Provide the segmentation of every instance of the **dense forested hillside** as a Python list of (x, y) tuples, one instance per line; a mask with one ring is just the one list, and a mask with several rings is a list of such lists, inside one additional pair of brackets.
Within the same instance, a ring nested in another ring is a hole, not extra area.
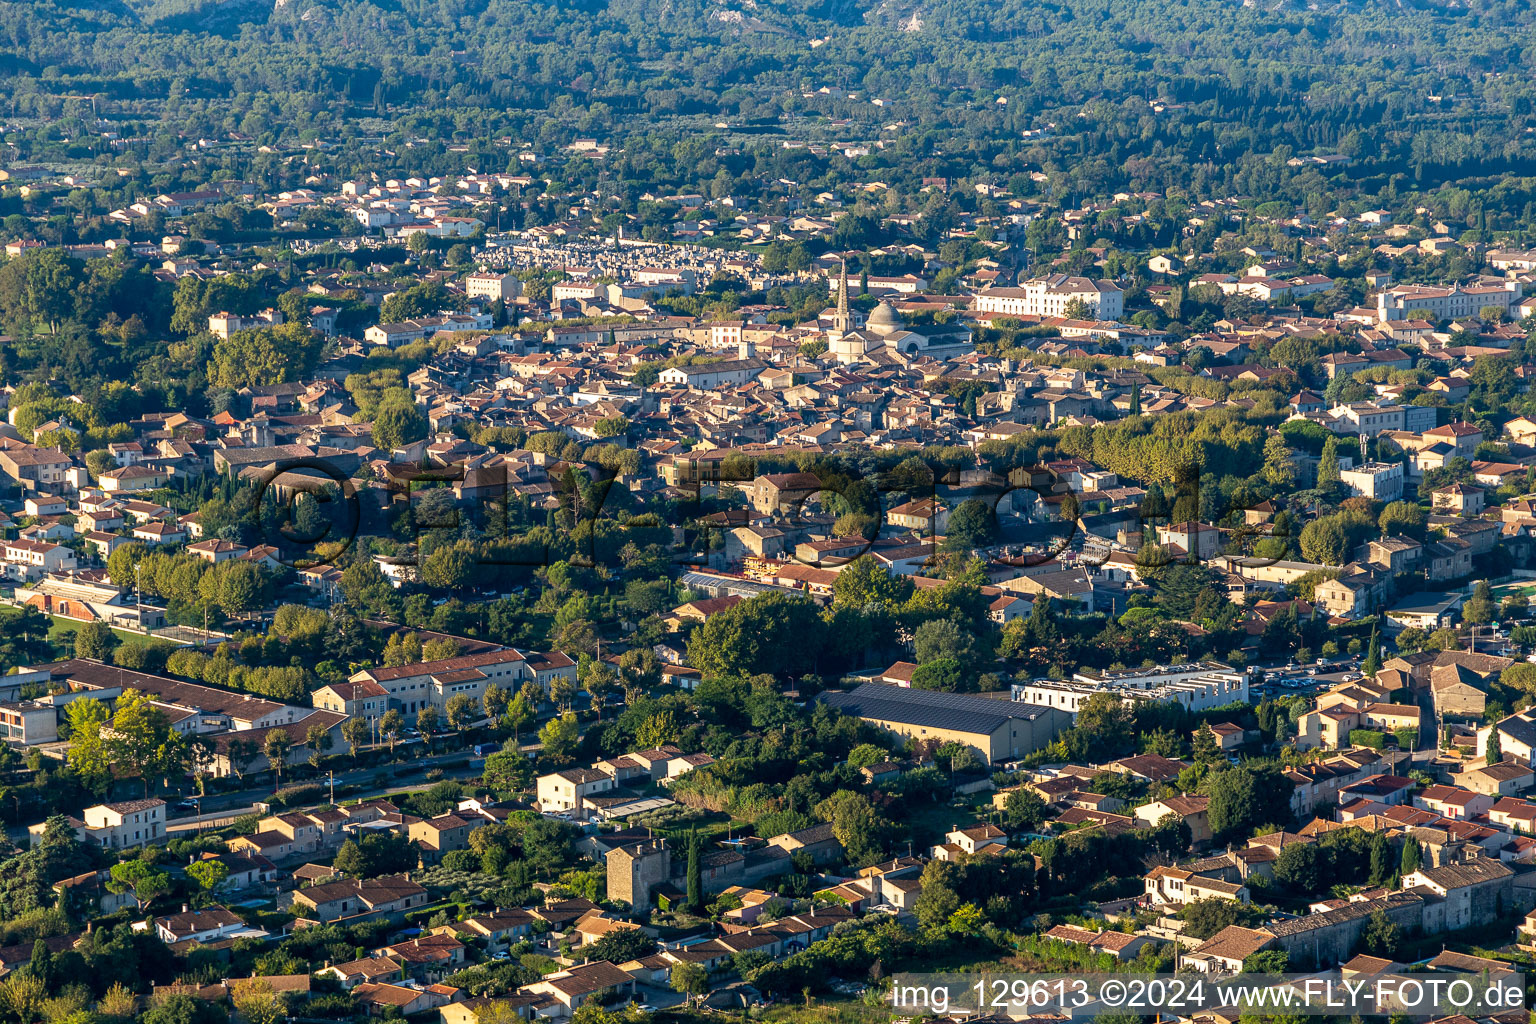
[[(197, 135), (231, 131), (289, 141), (307, 131), (332, 135), (376, 109), (404, 132), (475, 141), (506, 134), (536, 143), (683, 123), (771, 124), (804, 135), (829, 118), (852, 120), (837, 132), (865, 137), (894, 122), (938, 132), (925, 143), (952, 156), (969, 151), (973, 170), (1071, 163), (1069, 188), (1096, 191), (1118, 185), (1273, 193), (1292, 153), (1343, 153), (1376, 170), (1407, 174), (1407, 185), (1536, 168), (1528, 125), (1536, 108), (1536, 88), (1521, 70), (1536, 40), (1536, 12), (1524, 3), (1416, 4), (1355, 0), (1339, 4), (1217, 0), (1147, 3), (1130, 0), (832, 0), (807, 6), (772, 0), (274, 0), (29, 0), (0, 3), (0, 74), (15, 117), (96, 111), (103, 116)], [(1025, 139), (1022, 133), (1055, 123), (1055, 138)], [(1318, 188), (1301, 174), (1300, 193)]]

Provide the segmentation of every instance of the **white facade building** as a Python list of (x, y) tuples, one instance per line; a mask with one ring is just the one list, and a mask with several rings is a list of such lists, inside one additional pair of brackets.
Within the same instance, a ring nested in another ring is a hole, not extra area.
[(517, 298), (522, 293), (522, 282), (516, 277), (510, 274), (499, 274), (492, 272), (481, 271), (468, 275), (465, 281), (465, 291), (468, 298), (492, 301), (500, 300), (507, 301)]
[(1067, 305), (1075, 299), (1081, 299), (1093, 311), (1095, 318), (1105, 320), (1118, 318), (1123, 312), (1123, 293), (1119, 286), (1108, 280), (1095, 281), (1085, 277), (1062, 275), (1052, 275), (1046, 278), (1027, 281), (1017, 288), (991, 288), (976, 294), (975, 312), (1008, 315), (1064, 316)]
[(1376, 501), (1389, 502), (1402, 498), (1404, 483), (1404, 466), (1396, 463), (1369, 462), (1340, 472), (1340, 481), (1353, 495), (1364, 496)]
[(1114, 693), (1128, 701), (1174, 701), (1191, 711), (1201, 711), (1249, 700), (1249, 679), (1246, 672), (1238, 672), (1221, 663), (1198, 663), (1191, 665), (1095, 675), (1076, 673), (1069, 681), (1039, 679), (1012, 687), (1015, 700), (1067, 711), (1075, 716), (1084, 701), (1098, 693)]
[(1405, 285), (1385, 290), (1377, 294), (1377, 315), (1380, 322), (1404, 320), (1411, 310), (1428, 310), (1437, 320), (1453, 320), (1477, 315), (1484, 306), (1498, 306), (1508, 315), (1512, 307), (1522, 297), (1523, 287), (1520, 281), (1511, 280), (1444, 287)]

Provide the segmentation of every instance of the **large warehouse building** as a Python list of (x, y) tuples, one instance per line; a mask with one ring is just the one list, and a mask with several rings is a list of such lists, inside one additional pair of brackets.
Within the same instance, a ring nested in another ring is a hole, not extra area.
[(1049, 744), (1072, 720), (1072, 715), (1064, 710), (1009, 700), (900, 687), (867, 682), (850, 691), (828, 691), (819, 697), (823, 702), (910, 739), (953, 741), (973, 746), (990, 764), (1021, 758)]

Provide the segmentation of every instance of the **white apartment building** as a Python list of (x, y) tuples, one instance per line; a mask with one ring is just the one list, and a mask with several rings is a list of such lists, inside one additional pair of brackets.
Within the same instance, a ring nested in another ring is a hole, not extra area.
[(431, 337), (440, 332), (458, 333), (490, 330), (493, 325), (493, 319), (488, 313), (448, 313), (439, 316), (371, 326), (364, 332), (364, 339), (374, 344), (395, 347)]
[[(145, 799), (94, 806), (84, 810), (84, 820), (67, 818), (82, 842), (92, 843), (107, 849), (125, 849), (153, 842), (165, 836), (165, 801), (157, 799)], [(28, 831), (35, 844), (43, 835), (47, 823), (40, 823), (29, 827)]]
[(1523, 271), (1536, 270), (1536, 250), (1492, 250), (1487, 253), (1487, 259), (1490, 265), (1498, 269), (1508, 271)]
[(226, 312), (220, 312), (210, 315), (208, 322), (209, 332), (219, 338), (227, 340), (231, 334), (241, 330), (252, 329), (281, 325), (285, 322), (285, 316), (281, 311), (274, 308), (268, 308), (252, 316), (243, 316)]
[(1068, 681), (1040, 679), (1013, 686), (1013, 700), (1064, 710), (1075, 716), (1084, 701), (1097, 693), (1112, 692), (1126, 700), (1176, 702), (1191, 711), (1200, 711), (1249, 700), (1249, 679), (1246, 672), (1237, 672), (1221, 663), (1197, 663), (1190, 665), (1101, 674), (1077, 673)]
[(1368, 462), (1340, 472), (1340, 482), (1353, 495), (1364, 496), (1376, 501), (1389, 502), (1402, 498), (1404, 483), (1404, 468), (1401, 464), (1391, 463)]
[(566, 813), (581, 810), (586, 796), (609, 792), (615, 788), (616, 782), (612, 776), (602, 770), (594, 768), (575, 768), (540, 777), (537, 781), (537, 798), (540, 811), (544, 813)]
[(36, 579), (45, 574), (65, 571), (77, 567), (77, 559), (74, 551), (64, 545), (28, 539), (17, 539), (3, 542), (4, 565), (0, 565), (0, 571), (6, 579), (25, 581)]
[(478, 702), (482, 699), (485, 688), (493, 683), (509, 693), (515, 692), (523, 682), (536, 677), (521, 653), (509, 649), (395, 667), (380, 666), (360, 671), (349, 677), (349, 683), (374, 682), (387, 691), (391, 707), (410, 714), (430, 705), (443, 712), (450, 697), (463, 694)]
[(642, 267), (635, 270), (631, 277), (631, 283), (642, 287), (647, 294), (657, 294), (677, 290), (686, 295), (692, 295), (697, 287), (697, 276), (693, 270), (649, 267)]
[(568, 300), (590, 300), (596, 296), (598, 286), (590, 282), (572, 281), (561, 281), (551, 286), (551, 300), (557, 302)]
[(975, 312), (1008, 315), (1064, 316), (1067, 305), (1075, 299), (1080, 299), (1089, 306), (1098, 320), (1117, 319), (1123, 312), (1123, 293), (1119, 286), (1108, 280), (1095, 281), (1085, 277), (1064, 275), (1052, 275), (1045, 278), (1027, 281), (1017, 288), (989, 288), (975, 296)]
[(1380, 322), (1405, 320), (1411, 310), (1427, 310), (1438, 320), (1453, 320), (1477, 315), (1484, 306), (1500, 307), (1507, 315), (1522, 296), (1523, 286), (1520, 281), (1510, 280), (1443, 287), (1405, 285), (1387, 289), (1377, 294), (1377, 315)]
[(1371, 402), (1357, 402), (1337, 405), (1327, 410), (1326, 414), (1300, 413), (1292, 415), (1290, 419), (1310, 419), (1318, 422), (1333, 433), (1348, 436), (1363, 434), (1375, 436), (1385, 431), (1405, 431), (1416, 434), (1434, 428), (1438, 410), (1429, 406), (1401, 405)]
[(518, 297), (522, 292), (522, 281), (510, 274), (499, 274), (487, 271), (480, 271), (468, 275), (465, 281), (465, 291), (468, 298), (476, 299), (509, 301)]

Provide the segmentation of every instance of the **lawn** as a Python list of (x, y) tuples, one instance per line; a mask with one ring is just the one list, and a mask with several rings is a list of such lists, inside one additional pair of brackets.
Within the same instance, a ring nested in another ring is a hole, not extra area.
[(967, 796), (957, 796), (953, 800), (920, 805), (905, 817), (904, 822), (911, 828), (914, 852), (921, 852), (936, 844), (943, 842), (946, 834), (955, 826), (966, 827), (989, 820), (991, 810), (990, 793)]
[[(72, 635), (82, 623), (80, 621), (56, 616), (50, 616), (49, 640), (57, 647), (65, 647), (72, 643)], [(120, 640), (143, 639), (144, 634), (114, 628), (113, 632)]]
[(1491, 588), (1492, 594), (1495, 600), (1500, 600), (1517, 595), (1522, 595), (1529, 598), (1536, 597), (1536, 582), (1522, 581), (1516, 581), (1499, 585)]

